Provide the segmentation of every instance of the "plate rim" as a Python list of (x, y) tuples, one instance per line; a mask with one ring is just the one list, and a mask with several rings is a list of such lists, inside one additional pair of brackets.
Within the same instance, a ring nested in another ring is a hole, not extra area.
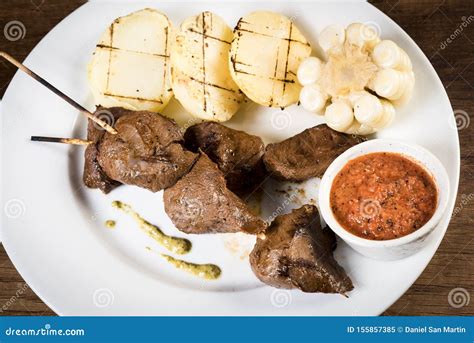
[[(377, 314), (378, 315), (382, 314), (404, 295), (408, 289), (412, 286), (421, 275), (432, 260), (445, 236), (446, 232), (449, 227), (450, 221), (456, 202), (459, 187), (461, 158), (460, 149), (459, 133), (456, 129), (455, 141), (456, 139), (456, 167), (455, 184), (452, 184), (451, 204), (446, 208), (445, 216), (447, 223), (443, 225), (442, 234), (436, 238), (435, 248), (418, 275), (412, 282), (406, 284), (400, 296)], [(434, 74), (452, 110), (451, 101), (438, 74), (428, 58), (414, 40), (407, 34), (405, 30), (386, 14), (371, 4), (367, 3), (388, 21), (397, 27), (407, 40), (411, 42), (424, 61), (424, 63)], [(7, 246), (2, 234), (2, 243), (7, 255), (17, 271), (28, 285), (43, 302), (58, 315), (64, 315), (62, 312), (37, 290), (36, 283), (31, 275), (26, 275), (25, 269), (18, 269), (18, 259), (15, 263), (15, 258), (13, 253)], [(37, 48), (50, 33), (56, 30), (70, 17), (85, 7), (92, 6), (97, 2), (87, 2), (77, 8), (65, 17), (44, 36), (30, 52), (25, 59), (26, 62)], [(8, 93), (13, 92), (12, 85), (21, 72), (17, 70), (14, 76), (10, 82), (4, 94), (3, 99)], [(299, 0), (303, 3), (321, 3), (321, 1), (313, 0)], [(251, 1), (243, 0), (243, 2), (248, 2), (263, 3), (268, 0), (259, 0)], [(155, 2), (157, 6), (161, 2), (169, 3), (173, 1), (165, 0)], [(208, 0), (205, 2), (218, 2), (218, 0)], [(2, 224), (0, 227), (2, 233), (4, 229)], [(278, 0), (274, 2), (281, 2)]]

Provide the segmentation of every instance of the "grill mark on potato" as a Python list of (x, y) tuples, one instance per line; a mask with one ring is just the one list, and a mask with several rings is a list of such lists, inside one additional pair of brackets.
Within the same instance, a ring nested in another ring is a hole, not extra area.
[(276, 54), (275, 62), (274, 73), (273, 77), (276, 78), (277, 76), (278, 64), (279, 60), (279, 56), (280, 46), (278, 46)]
[[(213, 83), (207, 82), (206, 81), (206, 86), (208, 86), (231, 92), (237, 94), (241, 93), (237, 90), (232, 89), (221, 86)], [(191, 76), (187, 75), (188, 78), (193, 81), (201, 84), (205, 82), (204, 81), (197, 79)]]
[[(173, 48), (171, 48), (172, 83), (174, 87), (192, 91), (191, 97), (182, 99), (179, 92), (177, 99), (184, 102), (188, 106), (192, 106), (196, 109), (191, 109), (198, 117), (212, 119), (226, 120), (236, 112), (239, 104), (243, 101), (242, 97), (243, 93), (229, 76), (231, 71), (227, 68), (227, 74), (221, 72), (224, 66), (229, 64), (230, 39), (232, 31), (220, 17), (208, 11), (204, 11), (182, 23), (176, 41), (180, 49), (176, 51), (176, 55), (183, 60), (192, 62), (196, 69), (187, 71), (178, 62), (178, 58), (174, 58)], [(214, 15), (216, 22), (214, 28)], [(187, 42), (190, 46), (187, 50)]]
[(209, 35), (206, 35), (202, 32), (196, 30), (192, 28), (189, 28), (187, 31), (191, 32), (196, 34), (206, 36), (204, 37), (210, 39), (214, 40), (227, 44), (231, 44), (231, 42), (221, 39), (220, 38)]
[(250, 66), (252, 65), (245, 64), (241, 62), (237, 62), (237, 57), (239, 49), (240, 38), (240, 34), (236, 34), (237, 30), (240, 26), (243, 21), (243, 18), (241, 17), (238, 22), (233, 32), (233, 37), (232, 42), (236, 41), (236, 46), (235, 53), (233, 53), (231, 48), (230, 58), (232, 65), (233, 70), (237, 73), (237, 67), (236, 65), (237, 63)]
[(104, 93), (105, 96), (109, 96), (127, 99), (131, 99), (141, 101), (146, 101), (159, 103), (163, 105), (163, 101), (161, 97), (158, 99), (150, 99), (141, 97), (115, 94), (109, 91), (110, 75), (110, 71), (112, 59), (112, 52), (115, 51), (126, 52), (131, 53), (142, 54), (156, 57), (160, 57), (164, 59), (164, 63), (163, 80), (162, 90), (165, 90), (166, 86), (167, 62), (169, 58), (168, 50), (168, 46), (169, 28), (165, 26), (165, 49), (164, 54), (152, 53), (115, 47), (113, 45), (114, 25), (120, 22), (116, 21), (110, 25), (110, 41), (109, 45), (103, 44), (97, 44), (96, 48), (109, 50), (109, 59), (107, 75), (106, 91)]
[[(291, 48), (291, 39), (293, 24), (291, 21), (290, 24), (289, 33), (288, 38), (289, 36), (288, 45), (286, 56), (286, 59), (284, 76), (285, 80), (287, 78), (288, 70), (289, 57)], [(284, 97), (286, 88), (286, 83), (283, 84), (282, 97)]]
[[(166, 84), (167, 69), (168, 58), (165, 58), (164, 60), (164, 64), (163, 69), (164, 69), (163, 73), (163, 77), (162, 90), (161, 94), (163, 94), (165, 90)], [(168, 55), (168, 42), (169, 28), (167, 25), (164, 30), (165, 32), (165, 49), (164, 54), (165, 56)], [(162, 97), (160, 97), (160, 100), (162, 100)]]
[(233, 65), (235, 67), (236, 64), (238, 64), (251, 67), (253, 66), (250, 64), (239, 61), (238, 61), (233, 57), (235, 56), (231, 56), (230, 58)]
[(169, 58), (168, 51), (168, 42), (169, 32), (169, 28), (167, 25), (164, 29), (165, 33), (165, 47), (164, 56), (168, 56)]
[[(242, 34), (238, 32), (240, 30), (241, 24), (242, 23), (251, 24), (243, 20), (243, 18), (240, 18), (233, 32), (234, 35), (233, 42), (236, 41), (236, 46), (235, 51), (231, 54), (230, 58), (231, 64), (232, 62), (232, 67), (235, 73), (245, 74), (251, 76), (259, 77), (264, 78), (268, 78), (274, 80), (274, 78), (269, 77), (265, 76), (261, 76), (256, 74), (237, 69), (237, 64), (243, 65), (246, 66), (253, 67), (253, 65), (244, 62), (238, 61), (237, 57), (239, 49), (240, 37), (241, 39)], [(281, 80), (282, 82), (286, 82), (286, 80)], [(270, 98), (270, 102), (274, 101)], [(287, 81), (290, 82), (290, 80)]]
[(203, 87), (203, 109), (207, 114), (207, 108), (206, 89), (206, 77), (205, 56), (205, 49), (206, 29), (206, 15), (205, 17), (206, 12), (203, 12), (202, 15), (202, 59), (203, 79), (202, 85)]
[[(288, 88), (286, 84), (294, 84), (296, 75), (294, 71), (290, 70), (290, 63), (289, 59), (292, 47), (291, 44), (296, 43), (302, 44), (309, 47), (310, 45), (308, 41), (295, 39), (293, 36), (293, 22), (289, 21), (290, 23), (286, 37), (280, 37), (253, 29), (253, 27), (257, 23), (251, 23), (243, 20), (243, 18), (240, 18), (233, 32), (234, 34), (231, 44), (235, 45), (235, 49), (232, 49), (232, 53), (230, 57), (231, 66), (235, 74), (244, 74), (283, 83), (281, 93), (283, 99)], [(279, 77), (279, 68), (283, 62), (279, 55), (282, 50), (283, 46), (279, 44), (277, 50), (277, 55), (273, 77), (262, 75), (258, 75), (258, 72), (252, 70), (254, 66), (249, 62), (243, 62), (238, 60), (240, 39), (245, 39), (244, 34), (253, 35), (258, 35), (283, 41), (288, 43), (286, 54), (286, 58), (283, 77)], [(272, 87), (270, 99), (266, 105), (272, 107), (275, 102), (275, 87), (279, 87), (273, 84)], [(250, 28), (245, 27), (244, 24), (250, 25)]]
[(234, 53), (231, 48), (229, 53), (231, 64), (232, 62), (232, 68), (234, 71), (237, 70), (236, 65), (238, 63), (237, 60), (237, 54), (239, 47), (239, 38), (236, 38), (235, 34), (235, 30), (233, 33), (233, 37), (232, 44), (235, 40), (236, 42), (236, 48)]
[(105, 96), (109, 96), (121, 98), (137, 100), (142, 101), (156, 102), (162, 104), (163, 104), (163, 101), (160, 99), (151, 99), (139, 97), (134, 96), (120, 95), (107, 92), (104, 93)]
[(165, 51), (165, 54), (159, 54), (146, 52), (119, 48), (107, 45), (101, 44), (97, 44), (96, 47), (102, 49), (107, 49), (112, 51), (113, 50), (125, 52), (135, 53), (139, 54), (143, 54), (152, 56), (165, 58), (165, 59), (170, 57)]
[[(273, 78), (275, 79), (277, 78), (277, 74), (279, 62), (279, 58), (280, 44), (279, 44), (277, 49), (275, 61), (274, 73)], [(272, 83), (272, 91), (269, 102), (269, 103), (270, 108), (273, 104), (275, 88), (275, 83)], [(285, 82), (284, 85), (286, 84)]]
[(247, 33), (259, 35), (267, 37), (279, 39), (291, 42), (299, 43), (308, 46), (310, 46), (311, 45), (307, 42), (300, 41), (295, 39), (287, 38), (276, 37), (265, 33), (259, 32), (241, 28), (238, 25), (236, 28), (236, 31), (239, 31)]
[(240, 18), (238, 22), (237, 27), (240, 27), (241, 22), (243, 24), (250, 24), (248, 25), (252, 24), (248, 22), (243, 20), (243, 18)]
[[(110, 76), (110, 72), (112, 56), (112, 50), (111, 48), (109, 52), (108, 67), (107, 74), (106, 89), (108, 92), (109, 86)], [(112, 48), (113, 44), (113, 39), (114, 23), (112, 23), (109, 30), (110, 34), (110, 45)]]
[(235, 73), (245, 74), (248, 75), (262, 78), (266, 78), (272, 80), (285, 83), (295, 83), (295, 80), (287, 79), (276, 78), (267, 76), (266, 75), (264, 76), (253, 73), (247, 72), (242, 70), (234, 69)]

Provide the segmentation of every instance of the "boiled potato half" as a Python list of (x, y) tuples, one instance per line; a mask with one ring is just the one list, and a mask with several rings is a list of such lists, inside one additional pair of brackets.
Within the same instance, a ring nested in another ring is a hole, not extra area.
[(108, 107), (118, 106), (133, 110), (161, 111), (168, 103), (172, 96), (169, 71), (169, 59), (172, 29), (171, 23), (165, 15), (155, 9), (143, 9), (123, 17), (117, 18), (105, 31), (96, 47), (93, 57), (88, 66), (88, 77), (90, 85), (96, 104)]
[(186, 19), (182, 24), (179, 31), (176, 35), (171, 52), (171, 78), (172, 86), (175, 96), (187, 111), (194, 116), (202, 119), (221, 122), (229, 120), (237, 111), (244, 99), (244, 95), (233, 80), (227, 67), (230, 46), (233, 35), (230, 27), (218, 16), (210, 12), (204, 12), (196, 16)]
[(306, 39), (291, 20), (280, 14), (264, 11), (257, 11), (241, 18), (234, 30), (234, 38), (231, 45), (230, 58), (230, 70), (234, 80), (247, 97), (259, 104), (266, 106), (282, 108), (297, 102), (301, 87), (298, 83), (296, 75), (300, 62), (311, 54), (311, 47)]

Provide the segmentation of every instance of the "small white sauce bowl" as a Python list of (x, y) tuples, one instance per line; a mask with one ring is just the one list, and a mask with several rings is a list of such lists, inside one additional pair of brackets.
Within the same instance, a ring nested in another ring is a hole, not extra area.
[[(409, 256), (419, 251), (426, 245), (428, 237), (440, 221), (448, 203), (449, 195), (449, 181), (447, 173), (441, 162), (430, 152), (421, 146), (388, 139), (374, 139), (359, 144), (349, 149), (335, 159), (328, 168), (321, 181), (319, 192), (319, 205), (321, 214), (324, 220), (335, 233), (355, 250), (361, 254), (370, 258), (380, 260), (398, 260)], [(342, 227), (335, 218), (330, 205), (330, 193), (333, 181), (341, 169), (351, 160), (364, 155), (379, 152), (385, 152), (398, 153), (422, 166), (433, 178), (438, 190), (438, 196), (436, 209), (433, 215), (427, 223), (417, 230), (405, 236), (389, 240), (371, 240), (354, 235)]]

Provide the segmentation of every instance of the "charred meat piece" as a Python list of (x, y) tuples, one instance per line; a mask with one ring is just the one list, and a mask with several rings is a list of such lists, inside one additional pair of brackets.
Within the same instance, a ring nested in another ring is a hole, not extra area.
[(245, 204), (232, 192), (226, 186), (225, 177), (215, 164), (203, 152), (190, 172), (182, 178), (172, 187), (164, 190), (164, 204), (166, 212), (176, 227), (183, 232), (196, 234), (232, 232), (244, 231), (250, 233), (256, 233), (265, 229), (265, 223), (251, 213)]
[(107, 176), (124, 184), (135, 185), (155, 192), (173, 185), (191, 169), (198, 155), (185, 149), (182, 135), (180, 129), (175, 122), (156, 113), (144, 111), (132, 111), (122, 110), (128, 112), (116, 121), (115, 128), (118, 132), (115, 136), (106, 132), (98, 145), (98, 163)]
[(265, 174), (265, 169), (262, 161), (262, 157), (265, 148), (263, 142), (260, 137), (248, 134), (242, 131), (232, 129), (215, 122), (205, 122), (191, 126), (187, 129), (184, 136), (186, 148), (196, 152), (200, 149), (205, 152), (210, 159), (217, 164), (219, 168), (223, 173), (227, 181), (227, 186), (233, 191), (239, 193), (244, 193), (262, 181)]
[[(85, 157), (83, 177), (83, 181), (86, 186), (90, 188), (99, 188), (103, 193), (108, 193), (113, 189), (121, 185), (121, 183), (110, 178), (102, 169), (97, 159), (98, 155), (98, 146), (104, 136), (106, 131), (98, 125), (90, 120), (88, 120), (87, 135), (88, 140), (92, 141), (85, 150)], [(129, 111), (119, 107), (107, 108), (98, 107), (94, 113), (95, 116), (105, 120), (108, 122), (114, 122)]]
[(354, 288), (352, 282), (343, 269), (332, 256), (336, 243), (335, 234), (328, 228), (321, 229), (319, 214), (316, 207), (311, 205), (305, 205), (287, 214), (278, 216), (267, 229), (263, 239), (259, 237), (253, 250), (250, 255), (250, 264), (256, 276), (264, 283), (279, 288), (297, 288), (305, 292), (339, 293), (344, 294)]
[(279, 143), (271, 144), (267, 145), (263, 160), (267, 170), (275, 179), (290, 181), (303, 181), (313, 177), (321, 177), (333, 160), (342, 153), (349, 148), (366, 140), (362, 136), (349, 135), (335, 131), (324, 124), (305, 130), (302, 132)]

